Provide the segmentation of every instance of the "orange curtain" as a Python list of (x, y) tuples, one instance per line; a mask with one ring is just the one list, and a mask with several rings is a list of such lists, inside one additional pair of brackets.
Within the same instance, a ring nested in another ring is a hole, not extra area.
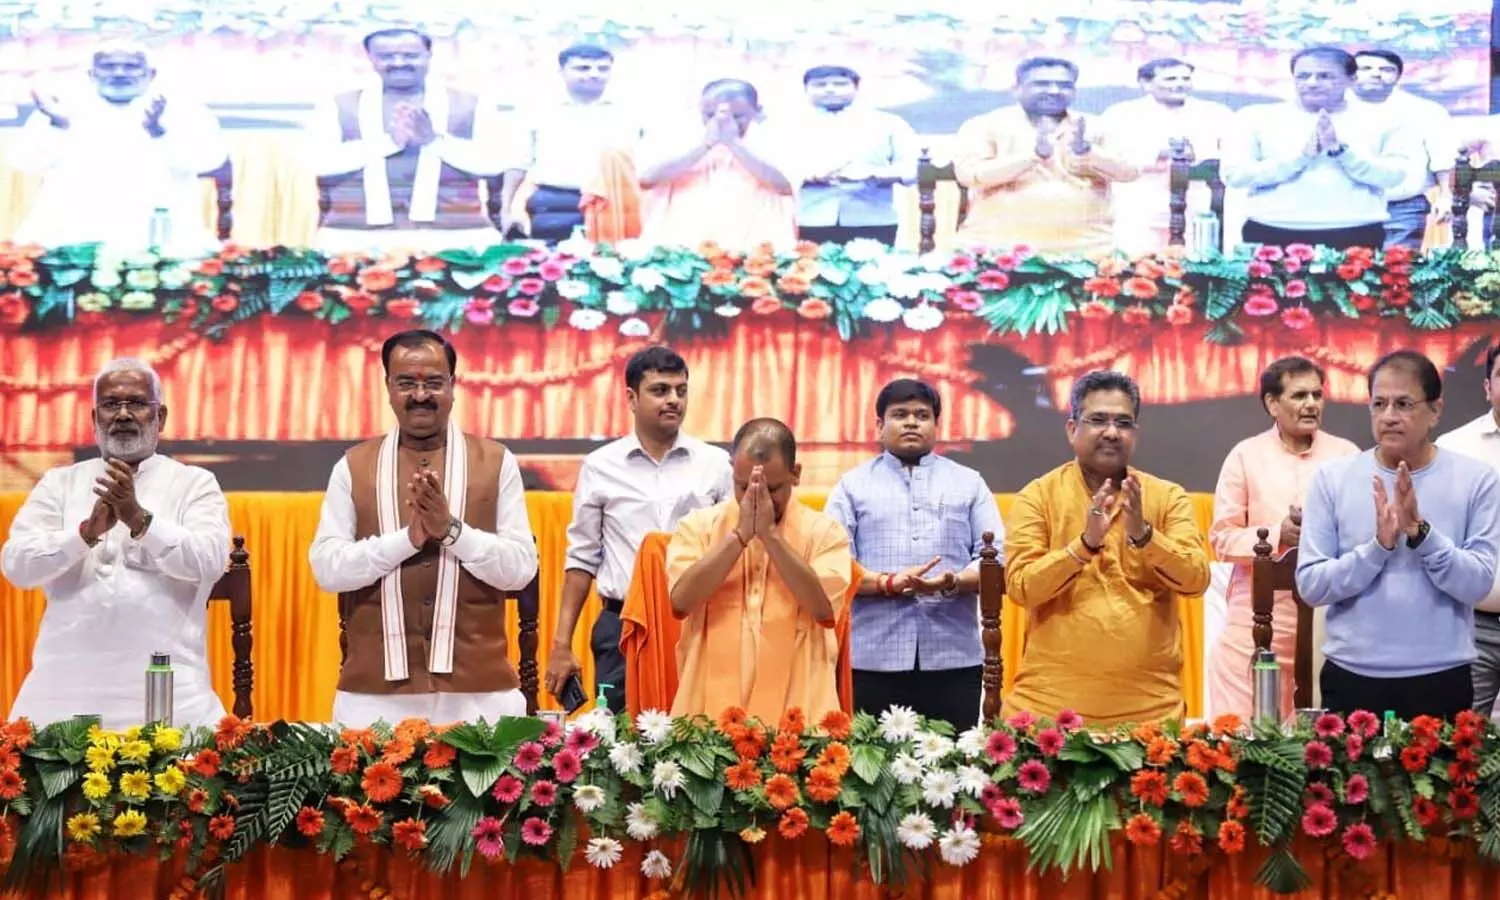
[[(1333, 321), (1296, 333), (1279, 326), (1251, 329), (1245, 342), (1232, 348), (1203, 343), (1203, 328), (1129, 328), (1117, 323), (1079, 322), (1069, 334), (994, 337), (976, 319), (956, 319), (928, 334), (881, 326), (866, 337), (844, 343), (827, 322), (802, 320), (786, 312), (728, 324), (721, 335), (698, 335), (675, 342), (693, 370), (693, 431), (707, 440), (728, 440), (743, 421), (762, 414), (784, 418), (806, 445), (849, 446), (865, 456), (873, 423), (872, 397), (891, 378), (914, 374), (931, 382), (946, 399), (939, 440), (963, 442), (1005, 438), (1012, 429), (1012, 415), (982, 388), (989, 379), (1020, 377), (966, 369), (975, 345), (1002, 344), (1048, 370), (1054, 403), (1064, 404), (1073, 379), (1087, 369), (1114, 366), (1133, 373), (1148, 404), (1255, 394), (1259, 370), (1276, 357), (1297, 351), (1329, 364), (1331, 397), (1363, 397), (1365, 367), (1383, 352), (1399, 347), (1416, 348), (1444, 367), (1487, 330), (1481, 324), (1430, 333)], [(98, 326), (78, 326), (0, 339), (0, 445), (9, 451), (62, 450), (94, 443), (88, 413), (93, 374), (110, 358), (134, 355), (155, 363), (163, 378), (172, 440), (355, 440), (386, 431), (389, 416), (378, 355), (380, 340), (402, 323), (370, 319), (333, 326), (309, 320), (267, 316), (237, 326), (217, 342), (155, 320), (121, 318)], [(631, 426), (622, 388), (623, 363), (643, 342), (621, 337), (612, 329), (583, 332), (568, 327), (512, 326), (466, 330), (452, 336), (460, 357), (458, 419), (466, 431), (518, 439), (626, 434)]]
[[(326, 721), (330, 715), (339, 666), (337, 605), (335, 597), (316, 588), (306, 557), (316, 530), (321, 493), (232, 492), (227, 495), (233, 533), (245, 537), (253, 576), (253, 656), (255, 679), (252, 702), (258, 720)], [(571, 494), (559, 492), (528, 492), (529, 521), (538, 541), (540, 560), (539, 665), (543, 666), (554, 636), (566, 547), (566, 527), (571, 518)], [(22, 591), (0, 578), (0, 711), (9, 709), (30, 666), (31, 650), (45, 604), (41, 591)], [(1204, 618), (1201, 597), (1183, 598), (1183, 687), (1190, 715), (1199, 715), (1201, 704)], [(230, 629), (226, 605), (212, 604), (209, 619), (209, 654), (215, 687), (228, 708), (232, 701)], [(1004, 667), (1007, 689), (1022, 656), (1025, 612), (1007, 603), (1002, 618)], [(573, 649), (583, 667), (582, 681), (591, 688), (593, 681), (589, 634), (600, 605), (591, 594), (573, 639)], [(20, 493), (0, 493), (0, 535), (8, 535), (11, 522), (26, 497)], [(1200, 526), (1205, 534), (1211, 519), (1212, 497), (1193, 495)], [(514, 604), (506, 612), (512, 659), (516, 661), (518, 621)], [(821, 510), (824, 494), (807, 492), (801, 500)], [(1003, 516), (1007, 514), (1014, 495), (996, 495)], [(544, 689), (538, 699), (543, 709), (559, 708)]]
[[(1188, 860), (1168, 856), (1161, 847), (1139, 850), (1114, 840), (1112, 870), (1075, 874), (1070, 878), (1028, 874), (1025, 849), (1009, 839), (986, 836), (978, 859), (958, 870), (933, 859), (926, 880), (908, 884), (904, 890), (880, 888), (856, 876), (856, 861), (850, 852), (831, 848), (823, 837), (813, 833), (794, 843), (773, 834), (753, 851), (756, 883), (748, 896), (789, 900), (1158, 900), (1205, 898), (1212, 900), (1271, 900), (1276, 896), (1254, 885), (1254, 874), (1264, 857), (1253, 849), (1237, 857), (1212, 856)], [(309, 851), (261, 848), (227, 869), (226, 900), (286, 900), (388, 897), (394, 900), (513, 898), (520, 900), (648, 900), (656, 886), (639, 876), (641, 845), (628, 845), (622, 861), (609, 871), (594, 870), (580, 856), (565, 874), (555, 863), (536, 860), (492, 865), (477, 858), (467, 878), (430, 874), (419, 863), (379, 848), (363, 848), (339, 864)], [(1348, 898), (1399, 897), (1403, 900), (1478, 900), (1500, 896), (1500, 870), (1474, 860), (1472, 850), (1437, 841), (1383, 847), (1363, 863), (1326, 855), (1322, 845), (1298, 846), (1296, 853), (1312, 878), (1312, 887), (1297, 897), (1337, 900)], [(129, 896), (165, 897), (181, 882), (181, 861), (123, 857), (98, 870), (73, 875), (51, 900), (108, 900)]]

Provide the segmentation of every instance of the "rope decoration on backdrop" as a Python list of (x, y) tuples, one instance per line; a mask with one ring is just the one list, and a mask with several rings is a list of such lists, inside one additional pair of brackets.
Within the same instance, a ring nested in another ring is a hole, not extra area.
[[(0, 376), (0, 390), (41, 395), (93, 391), (94, 375), (90, 374), (71, 379), (59, 381), (39, 381), (7, 375)], [(172, 362), (203, 339), (204, 335), (188, 331), (163, 344), (155, 350), (140, 354), (139, 359), (158, 370)]]

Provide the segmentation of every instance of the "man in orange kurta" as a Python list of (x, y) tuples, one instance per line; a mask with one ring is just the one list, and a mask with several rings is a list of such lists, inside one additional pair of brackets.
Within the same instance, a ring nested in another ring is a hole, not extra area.
[(1182, 717), (1186, 711), (1180, 683), (1181, 639), (1177, 597), (1201, 593), (1209, 584), (1209, 562), (1189, 498), (1182, 487), (1129, 467), (1140, 409), (1139, 389), (1121, 372), (1088, 372), (1073, 388), (1066, 430), (1077, 458), (1029, 483), (1016, 498), (1006, 529), (1006, 598), (1027, 611), (1025, 651), (1011, 692), (1005, 699), (1005, 709), (1054, 718), (1063, 708), (1078, 712), (1089, 725), (1106, 726)]
[(838, 638), (835, 627), (850, 583), (852, 560), (849, 538), (839, 523), (791, 499), (800, 474), (794, 437), (785, 424), (773, 419), (755, 419), (742, 426), (733, 441), (734, 500), (688, 514), (680, 522), (668, 546), (666, 568), (674, 615), (683, 621), (677, 648), (678, 687), (671, 711), (674, 716), (715, 715), (735, 705), (764, 722), (778, 722), (786, 708), (797, 707), (814, 720), (840, 707), (837, 685)]

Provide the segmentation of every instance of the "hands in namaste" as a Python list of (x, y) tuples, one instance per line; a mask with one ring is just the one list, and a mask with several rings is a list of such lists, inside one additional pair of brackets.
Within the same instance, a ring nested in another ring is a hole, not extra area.
[(408, 528), (409, 538), (414, 546), (420, 548), (430, 540), (440, 539), (446, 535), (453, 520), (447, 499), (443, 494), (441, 482), (435, 472), (425, 468), (419, 470), (412, 478), (408, 485), (409, 498), (407, 503), (413, 509)]

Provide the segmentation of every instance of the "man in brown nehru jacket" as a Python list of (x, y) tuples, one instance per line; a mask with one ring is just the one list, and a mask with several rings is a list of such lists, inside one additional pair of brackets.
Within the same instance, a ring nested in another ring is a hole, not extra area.
[(326, 252), (399, 251), (435, 251), (460, 247), (486, 247), (502, 239), (488, 218), (480, 194), (480, 180), (508, 169), (498, 109), (473, 95), (428, 83), (433, 43), (428, 35), (410, 29), (392, 28), (367, 35), (363, 47), (380, 84), (341, 93), (314, 112), (310, 125), (311, 166), (320, 181), (325, 207), (315, 244)]
[(364, 441), (349, 450), (333, 469), (309, 559), (319, 587), (338, 595), (348, 643), (333, 708), (334, 721), (354, 727), (418, 717), (441, 723), (526, 714), (517, 674), (508, 659), (502, 599), (527, 585), (537, 573), (538, 559), (528, 519), (519, 465), (501, 444), (462, 432), (452, 418), (457, 352), (440, 334), (417, 330), (393, 334), (381, 348), (387, 391), (398, 425), (385, 436)]

